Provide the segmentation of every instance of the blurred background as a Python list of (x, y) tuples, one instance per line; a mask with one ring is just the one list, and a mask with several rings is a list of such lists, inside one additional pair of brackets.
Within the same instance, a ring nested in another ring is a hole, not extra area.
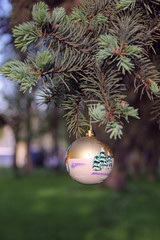
[[(104, 183), (94, 186), (85, 186), (71, 180), (65, 171), (64, 160), (66, 149), (76, 139), (68, 137), (62, 110), (53, 105), (48, 106), (39, 104), (39, 98), (35, 93), (23, 95), (16, 84), (11, 82), (0, 75), (0, 240), (48, 240), (52, 239), (59, 240), (83, 240), (106, 240), (160, 240), (160, 179), (159, 175), (160, 163), (160, 132), (156, 123), (150, 121), (150, 102), (144, 98), (139, 104), (139, 96), (134, 94), (132, 87), (128, 95), (128, 101), (133, 105), (140, 108), (141, 120), (131, 120), (129, 124), (124, 127), (124, 134), (121, 140), (113, 141), (104, 133), (104, 129), (93, 126), (98, 139), (111, 147), (115, 158), (115, 166), (110, 176)], [(24, 59), (24, 55), (14, 48), (11, 33), (11, 28), (23, 22), (31, 20), (31, 10), (33, 5), (38, 0), (0, 0), (0, 66), (10, 59)], [(72, 7), (80, 2), (80, 0), (46, 0), (45, 2), (52, 8), (62, 5), (68, 13)]]

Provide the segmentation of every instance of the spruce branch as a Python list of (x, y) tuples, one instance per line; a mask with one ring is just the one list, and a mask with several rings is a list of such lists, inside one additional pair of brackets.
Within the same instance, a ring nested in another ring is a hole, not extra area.
[(131, 73), (132, 72), (134, 68), (134, 64), (132, 62), (131, 64), (131, 59), (124, 56), (123, 56), (121, 57), (120, 57), (118, 62), (117, 65), (119, 71), (122, 70), (122, 74), (125, 75), (126, 72)]
[(17, 48), (21, 48), (22, 52), (25, 52), (31, 44), (36, 42), (39, 38), (40, 37), (40, 33), (35, 23), (33, 22), (27, 22), (15, 27), (13, 30), (13, 37), (15, 37), (15, 42), (14, 40), (15, 45)]
[(95, 21), (99, 23), (107, 23), (108, 22), (108, 18), (102, 13), (98, 13), (93, 19)]
[(73, 10), (71, 14), (70, 18), (72, 22), (76, 23), (84, 21), (88, 23), (89, 23), (92, 16), (92, 20), (95, 22), (102, 23), (106, 23), (108, 22), (108, 18), (103, 14), (105, 13), (100, 12), (100, 11), (95, 14), (88, 16), (83, 12), (79, 9), (78, 8), (74, 10)]
[[(125, 15), (123, 14), (117, 15), (116, 19), (116, 23), (112, 22), (112, 26), (110, 29), (110, 34), (116, 38), (118, 42), (118, 43), (122, 48), (126, 43), (128, 47), (129, 46), (132, 45), (144, 48), (144, 45), (150, 45), (150, 39), (146, 34), (146, 26), (144, 26), (144, 24), (142, 20), (143, 18), (142, 13), (141, 13), (138, 11), (132, 11), (132, 13), (128, 13), (128, 11)], [(147, 22), (148, 24), (148, 19)]]
[(124, 50), (125, 56), (129, 56), (139, 58), (141, 57), (140, 53), (142, 52), (142, 48), (138, 46), (134, 45), (130, 45), (126, 46)]
[(89, 115), (93, 118), (91, 119), (94, 119), (95, 122), (100, 122), (104, 121), (104, 120), (106, 116), (105, 106), (100, 104), (100, 103), (96, 104), (90, 104), (88, 108)]
[(137, 7), (138, 8), (142, 8), (142, 9), (144, 8), (147, 13), (147, 14), (151, 14), (152, 15), (154, 11), (154, 7), (156, 7), (160, 5), (160, 4), (159, 0), (119, 0), (119, 2), (117, 4), (116, 9), (119, 11), (123, 11), (121, 10), (125, 11), (129, 9), (130, 11)]
[(76, 138), (78, 138), (85, 132), (85, 128), (90, 126), (89, 125), (88, 121), (85, 118), (82, 112), (83, 108), (84, 108), (83, 104), (82, 95), (80, 92), (79, 94), (73, 95), (67, 95), (67, 99), (62, 105), (63, 109), (68, 112), (63, 116), (66, 118), (67, 126), (67, 131), (69, 132), (70, 136), (71, 134), (76, 135)]
[(154, 13), (154, 8), (158, 8), (156, 7), (160, 6), (160, 4), (159, 0), (150, 0), (146, 1), (148, 0), (141, 1), (143, 0), (139, 0), (141, 4), (141, 6), (142, 4), (148, 14), (153, 15)]
[(49, 9), (48, 5), (43, 2), (40, 2), (38, 3), (33, 6), (32, 15), (33, 19), (37, 25), (37, 26), (42, 27), (43, 27), (51, 22), (50, 13), (49, 14)]
[(136, 0), (120, 0), (117, 4), (116, 9), (120, 11), (123, 10), (127, 10), (129, 8), (131, 10), (134, 8)]
[(86, 1), (84, 0), (80, 5), (75, 8), (75, 9), (79, 9), (87, 18), (90, 22), (94, 18), (101, 13), (102, 14), (105, 16), (107, 15), (105, 14), (109, 15), (109, 11), (110, 12), (112, 8), (113, 10), (115, 3), (114, 5), (114, 1), (110, 0), (103, 0), (99, 2), (96, 1), (98, 0), (94, 0)]
[(106, 125), (107, 131), (106, 129), (107, 133), (110, 133), (110, 138), (112, 139), (113, 137), (115, 141), (117, 138), (117, 137), (121, 139), (121, 138), (123, 134), (122, 130), (123, 128), (123, 127), (119, 122), (113, 121), (112, 122), (108, 122), (107, 127)]
[[(115, 111), (115, 116), (117, 116), (118, 115), (117, 121), (115, 121), (115, 118), (109, 121), (107, 121), (106, 128), (107, 133), (110, 133), (110, 138), (114, 138), (113, 137), (116, 139), (117, 137), (121, 138), (123, 128), (121, 123), (118, 119), (119, 117), (119, 119), (123, 117), (128, 123), (128, 117), (133, 117), (139, 119), (138, 113), (138, 109), (135, 109), (132, 107), (126, 102), (122, 101), (121, 103), (117, 103), (117, 105)], [(106, 110), (105, 106), (99, 103), (97, 104), (90, 104), (88, 108), (89, 114), (95, 122), (100, 123), (100, 125), (104, 124), (106, 119)]]
[(11, 61), (9, 62), (8, 62), (1, 67), (0, 72), (3, 74), (11, 80), (15, 82), (18, 82), (20, 86), (20, 90), (24, 92), (26, 92), (29, 88), (29, 92), (31, 92), (33, 87), (37, 84), (38, 78), (38, 77), (37, 73), (32, 70), (28, 65), (20, 61)]
[(151, 80), (150, 83), (150, 87), (151, 93), (155, 96), (160, 98), (160, 88), (157, 83)]
[(38, 70), (42, 73), (49, 70), (51, 66), (53, 60), (52, 56), (48, 50), (47, 50), (43, 52), (39, 52), (38, 50), (37, 55), (35, 58), (35, 62), (37, 69)]
[[(95, 81), (95, 86), (91, 92), (91, 88), (90, 90), (90, 94), (92, 91), (94, 95), (94, 99), (96, 97), (98, 104), (89, 104), (88, 111), (89, 111), (89, 115), (92, 117), (95, 122), (99, 122), (99, 126), (103, 125), (105, 126), (105, 130), (108, 131), (108, 127), (108, 123), (116, 122), (118, 125), (122, 125), (120, 121), (120, 118), (122, 114), (117, 110), (117, 103), (122, 101), (123, 100), (125, 96), (123, 95), (124, 85), (120, 83), (120, 79), (121, 79), (117, 71), (112, 68), (110, 70), (109, 67), (105, 74), (103, 73), (104, 72), (100, 73), (97, 68), (97, 77), (99, 81), (98, 84), (96, 80)], [(115, 133), (117, 133), (120, 137), (119, 131)], [(93, 78), (91, 81), (93, 82)], [(109, 126), (113, 126), (111, 125), (113, 124), (109, 125)], [(112, 136), (113, 137), (114, 133)]]
[(99, 45), (103, 47), (105, 46), (106, 47), (112, 49), (110, 50), (115, 49), (119, 46), (118, 45), (117, 40), (114, 36), (106, 34), (105, 35), (101, 35), (98, 40), (99, 40)]
[[(50, 103), (54, 102), (56, 106), (60, 107), (60, 106), (66, 98), (67, 92), (65, 88), (63, 83), (62, 82), (59, 78), (55, 76), (54, 79), (49, 76), (48, 76), (46, 80), (46, 89), (42, 88), (41, 87), (38, 94), (39, 100), (39, 101), (41, 104), (45, 104), (49, 105)], [(63, 91), (63, 96), (62, 94)]]
[(67, 16), (64, 8), (60, 7), (61, 8), (55, 8), (52, 13), (52, 22), (53, 26), (57, 26), (55, 25), (59, 24), (63, 21), (67, 23), (68, 21), (69, 23), (69, 17)]
[(160, 74), (156, 69), (152, 62), (151, 61), (148, 57), (143, 56), (143, 57), (137, 60), (136, 70), (134, 74), (135, 76), (134, 84), (135, 86), (135, 91), (139, 91), (137, 90), (141, 89), (141, 98), (145, 91), (146, 92), (150, 100), (153, 100), (153, 95), (159, 94), (158, 93), (157, 87), (158, 89), (158, 84), (160, 81)]
[(72, 22), (77, 23), (83, 21), (87, 21), (87, 16), (79, 9), (74, 9), (71, 14), (70, 18)]
[(73, 21), (74, 21), (80, 25), (80, 24), (84, 24), (83, 25), (87, 23), (87, 31), (89, 31), (92, 33), (92, 37), (96, 38), (101, 34), (106, 32), (110, 22), (114, 19), (115, 19), (115, 2), (110, 0), (104, 0), (97, 2), (97, 0), (92, 0), (90, 1), (82, 1), (82, 3), (75, 8), (73, 10)]
[(140, 47), (132, 45), (127, 45), (127, 43), (123, 44), (125, 45), (123, 46), (118, 45), (118, 41), (115, 37), (106, 34), (99, 37), (99, 44), (101, 49), (100, 50), (97, 55), (97, 57), (99, 61), (103, 61), (109, 58), (112, 60), (111, 63), (114, 61), (118, 62), (117, 63), (117, 65), (119, 72), (122, 68), (122, 72), (125, 76), (125, 71), (129, 72), (130, 74), (133, 69), (134, 69), (134, 65), (132, 60), (135, 58), (139, 58), (141, 57), (140, 53), (142, 50)]
[(117, 108), (116, 108), (118, 113), (120, 117), (124, 117), (127, 122), (129, 122), (128, 119), (128, 117), (132, 117), (138, 119), (139, 119), (138, 113), (138, 109), (134, 109), (133, 107), (129, 106), (130, 105), (126, 102), (122, 101), (122, 102), (117, 104)]

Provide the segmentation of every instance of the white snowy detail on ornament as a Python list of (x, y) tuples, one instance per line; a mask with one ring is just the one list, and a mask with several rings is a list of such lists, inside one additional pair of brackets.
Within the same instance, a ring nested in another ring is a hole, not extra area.
[(112, 170), (113, 165), (114, 163), (114, 159), (110, 157), (112, 157), (112, 153), (110, 149), (94, 137), (83, 137), (72, 143), (72, 144), (67, 151), (65, 162), (66, 162), (66, 167), (68, 172), (71, 177), (71, 178), (80, 183), (85, 184), (95, 184), (100, 183), (106, 179), (109, 175)]
[(93, 162), (93, 167), (92, 167), (94, 171), (101, 171), (103, 168), (112, 169), (112, 162), (109, 151), (107, 154), (107, 158), (105, 152), (103, 148), (102, 147), (99, 155), (99, 157), (96, 153), (96, 157), (95, 155)]

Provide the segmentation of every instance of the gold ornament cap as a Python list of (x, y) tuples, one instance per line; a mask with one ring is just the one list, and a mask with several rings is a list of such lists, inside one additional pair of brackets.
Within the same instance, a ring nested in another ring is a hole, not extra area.
[(89, 137), (95, 136), (95, 132), (94, 134), (91, 123), (90, 124), (90, 130), (89, 128), (88, 133), (87, 131), (85, 135)]
[(87, 131), (85, 135), (89, 137), (95, 136), (95, 135), (92, 129), (90, 129), (89, 131), (88, 129), (88, 133)]

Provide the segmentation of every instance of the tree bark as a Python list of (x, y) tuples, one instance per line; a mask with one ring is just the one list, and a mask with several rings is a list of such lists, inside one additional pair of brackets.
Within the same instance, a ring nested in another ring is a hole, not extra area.
[(26, 139), (27, 137), (26, 141), (27, 147), (26, 162), (24, 170), (25, 170), (25, 174), (27, 175), (31, 174), (33, 169), (33, 165), (31, 156), (30, 152), (31, 140), (32, 136), (31, 121), (31, 104), (32, 102), (30, 98), (28, 98), (27, 101), (27, 110), (26, 108), (27, 112), (26, 125), (27, 130), (26, 128), (26, 135), (27, 133)]

